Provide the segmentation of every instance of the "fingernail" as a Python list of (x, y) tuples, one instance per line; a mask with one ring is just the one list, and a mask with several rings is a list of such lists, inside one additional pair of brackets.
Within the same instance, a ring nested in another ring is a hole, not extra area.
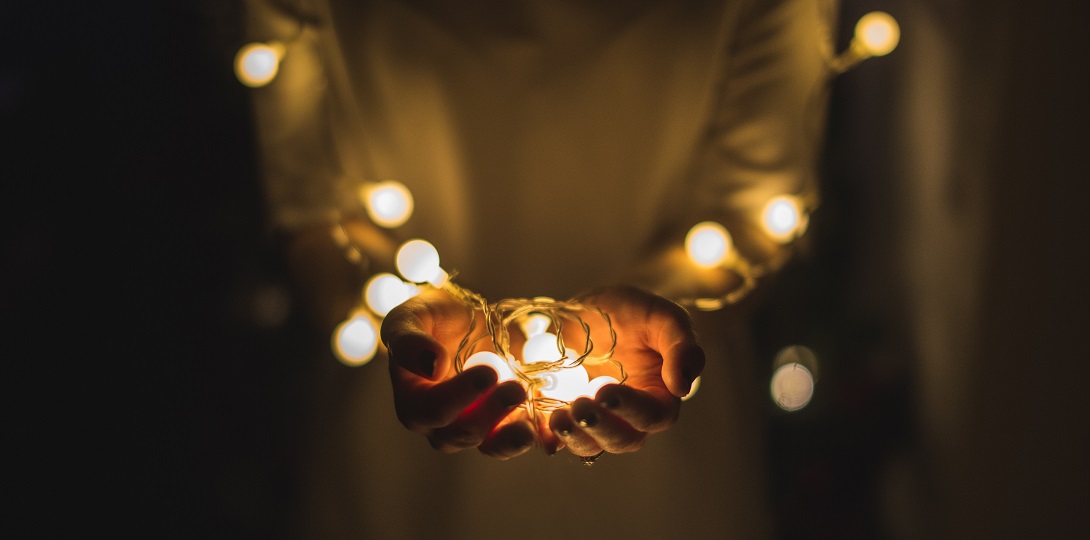
[(554, 432), (558, 435), (562, 437), (569, 437), (572, 433), (572, 427), (567, 419), (561, 419), (558, 423)]
[(597, 415), (594, 413), (589, 413), (583, 417), (576, 420), (579, 425), (584, 428), (588, 427), (592, 427), (596, 425), (598, 421)]
[(598, 403), (603, 407), (607, 409), (614, 409), (618, 407), (620, 403), (619, 398), (615, 395), (612, 394), (599, 398)]
[(432, 378), (434, 374), (434, 370), (437, 356), (432, 350), (423, 350), (418, 356), (418, 364), (425, 377)]

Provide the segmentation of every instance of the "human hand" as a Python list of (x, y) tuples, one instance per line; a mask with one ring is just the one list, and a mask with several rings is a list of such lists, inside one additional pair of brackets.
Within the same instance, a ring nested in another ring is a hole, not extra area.
[[(559, 446), (559, 442), (542, 425), (536, 429), (524, 409), (514, 410), (527, 399), (526, 389), (516, 380), (497, 385), (497, 373), (489, 366), (479, 366), (457, 373), (454, 364), (454, 355), (470, 327), (471, 316), (480, 317), (480, 313), (471, 313), (465, 304), (443, 290), (429, 289), (394, 309), (386, 316), (381, 329), (382, 340), (389, 350), (389, 366), (398, 418), (410, 430), (424, 434), (435, 449), (448, 453), (475, 447), (484, 454), (501, 459), (514, 457), (527, 451), (535, 440), (535, 432), (547, 434), (546, 446)], [(483, 331), (483, 324), (477, 324), (477, 331)]]
[[(649, 434), (665, 430), (676, 421), (680, 407), (680, 398), (687, 395), (695, 378), (702, 372), (705, 361), (704, 351), (697, 342), (690, 318), (684, 308), (660, 296), (633, 287), (618, 287), (601, 290), (575, 299), (584, 305), (597, 307), (609, 314), (617, 339), (613, 358), (621, 362), (629, 376), (623, 385), (611, 384), (601, 388), (594, 399), (579, 398), (568, 407), (553, 411), (549, 420), (549, 428), (575, 455), (592, 456), (604, 451), (612, 453), (632, 452), (640, 449)], [(597, 348), (611, 341), (605, 324), (591, 324), (591, 336)], [(569, 336), (567, 332), (582, 333), (582, 329), (567, 325), (564, 340), (582, 341), (578, 335)]]

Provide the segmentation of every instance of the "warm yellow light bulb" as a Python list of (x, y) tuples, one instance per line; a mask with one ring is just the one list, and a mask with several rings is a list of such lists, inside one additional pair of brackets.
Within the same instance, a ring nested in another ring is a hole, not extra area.
[(567, 367), (541, 374), (536, 377), (542, 382), (539, 390), (544, 397), (570, 402), (587, 395), (589, 374), (581, 364), (573, 367)]
[(771, 397), (779, 407), (787, 411), (794, 411), (804, 408), (810, 401), (814, 391), (814, 378), (810, 371), (801, 364), (792, 362), (783, 365), (776, 370), (772, 378), (770, 389)]
[(887, 13), (876, 11), (865, 14), (858, 22), (855, 28), (854, 41), (868, 54), (872, 56), (884, 56), (894, 50), (899, 43), (900, 33), (899, 25), (894, 18)]
[(420, 291), (415, 285), (403, 282), (400, 278), (388, 273), (381, 273), (373, 276), (365, 286), (364, 299), (368, 307), (375, 313), (381, 317), (385, 317), (392, 309), (416, 295)]
[(542, 362), (553, 362), (559, 360), (564, 356), (558, 347), (558, 336), (550, 332), (545, 332), (530, 336), (525, 343), (522, 350), (522, 361), (527, 364)]
[(791, 196), (779, 196), (770, 200), (765, 206), (762, 212), (762, 225), (767, 234), (775, 241), (781, 243), (786, 243), (797, 237), (805, 222), (796, 198)]
[(360, 187), (360, 195), (369, 216), (374, 223), (382, 227), (391, 228), (397, 227), (403, 224), (411, 217), (414, 206), (413, 198), (408, 188), (398, 181), (389, 180), (382, 182)]
[(685, 249), (690, 259), (699, 266), (708, 268), (718, 266), (725, 261), (730, 252), (732, 244), (731, 237), (725, 228), (718, 223), (707, 221), (695, 225), (688, 233), (685, 240)]
[(702, 376), (698, 376), (692, 383), (688, 393), (683, 397), (682, 396), (681, 401), (687, 401), (693, 397), (697, 392), (700, 387), (701, 383)]
[(373, 358), (377, 350), (378, 338), (378, 328), (376, 322), (368, 315), (364, 313), (359, 313), (338, 325), (333, 334), (333, 349), (340, 362), (353, 367), (365, 364)]
[(551, 319), (546, 315), (539, 313), (530, 313), (519, 321), (519, 325), (525, 336), (529, 338), (546, 332), (551, 324)]
[(235, 73), (240, 82), (247, 86), (256, 88), (267, 85), (277, 76), (280, 62), (285, 48), (279, 43), (273, 42), (271, 43), (251, 43), (240, 48), (235, 58)]
[(435, 247), (427, 241), (419, 239), (414, 239), (404, 243), (399, 249), (396, 256), (396, 265), (398, 270), (405, 279), (415, 283), (428, 282), (436, 286), (442, 286), (446, 281), (448, 276), (440, 266), (439, 254)]
[(470, 356), (465, 362), (463, 366), (463, 371), (479, 365), (487, 365), (497, 372), (499, 382), (514, 380), (518, 378), (514, 371), (508, 362), (493, 352), (487, 351), (481, 351)]

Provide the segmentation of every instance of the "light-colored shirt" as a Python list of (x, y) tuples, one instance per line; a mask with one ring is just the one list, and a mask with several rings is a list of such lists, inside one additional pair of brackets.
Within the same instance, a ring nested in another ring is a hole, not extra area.
[(318, 223), (359, 207), (354, 188), (362, 182), (395, 179), (407, 184), (417, 202), (414, 216), (396, 232), (403, 238), (423, 237), (438, 247), (445, 269), (459, 271), (462, 282), (491, 298), (543, 295), (563, 297), (600, 284), (636, 264), (657, 232), (694, 224), (700, 215), (755, 221), (763, 204), (774, 195), (813, 192), (813, 168), (823, 123), (829, 4), (818, 0), (778, 2), (639, 1), (415, 2), (325, 0), (298, 7), (314, 19), (288, 47), (277, 82), (255, 92), (271, 203), (279, 222), (290, 227)]
[[(832, 5), (820, 0), (710, 2), (693, 0), (420, 2), (323, 0), (289, 5), (253, 0), (250, 38), (290, 40), (276, 82), (253, 93), (269, 203), (278, 224), (288, 229), (328, 224), (343, 213), (360, 211), (353, 191), (362, 182), (397, 178), (412, 190), (417, 205), (412, 219), (395, 234), (428, 239), (438, 247), (445, 269), (460, 271), (459, 282), (491, 298), (546, 295), (560, 298), (600, 284), (634, 265), (658, 231), (688, 226), (707, 216), (752, 221), (770, 196), (813, 192), (813, 170), (824, 119), (825, 65)], [(442, 456), (396, 422), (389, 382), (382, 370), (328, 373), (315, 409), (314, 445), (303, 474), (302, 536), (393, 538), (757, 538), (767, 535), (759, 432), (744, 333), (725, 311), (704, 335), (709, 360), (701, 394), (685, 405), (678, 425), (654, 436), (639, 453), (604, 457), (590, 470), (565, 454), (549, 458), (538, 451), (501, 463), (470, 451)], [(736, 243), (745, 246), (744, 231), (734, 230)], [(311, 22), (299, 31), (299, 13)]]

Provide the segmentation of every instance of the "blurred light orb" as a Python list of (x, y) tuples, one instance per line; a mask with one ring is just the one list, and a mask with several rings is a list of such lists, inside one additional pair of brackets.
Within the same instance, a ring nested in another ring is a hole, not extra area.
[(364, 313), (359, 313), (341, 323), (335, 330), (333, 336), (333, 350), (340, 361), (346, 365), (353, 367), (364, 365), (372, 359), (377, 351), (378, 339), (378, 327), (373, 318)]
[(404, 282), (395, 275), (387, 273), (380, 273), (373, 276), (367, 283), (364, 290), (364, 301), (373, 312), (381, 317), (385, 317), (392, 309), (418, 294), (419, 290), (415, 285)]
[(866, 52), (872, 56), (884, 56), (894, 50), (899, 43), (900, 33), (899, 25), (894, 18), (885, 12), (876, 11), (868, 13), (859, 19), (855, 28), (854, 38)]
[(765, 206), (762, 212), (762, 224), (767, 234), (776, 242), (785, 243), (794, 239), (800, 231), (802, 223), (802, 217), (797, 200), (790, 196), (779, 196), (770, 200)]
[(527, 364), (542, 362), (553, 362), (559, 360), (567, 354), (561, 353), (558, 347), (558, 336), (550, 332), (543, 332), (529, 337), (525, 343), (522, 350), (522, 361)]
[(814, 390), (814, 379), (809, 369), (799, 363), (791, 362), (779, 367), (773, 375), (770, 387), (771, 397), (778, 406), (786, 411), (796, 411), (805, 407), (811, 400)]
[(463, 371), (480, 365), (485, 365), (490, 367), (497, 372), (499, 383), (511, 380), (515, 380), (518, 378), (514, 371), (507, 361), (491, 351), (481, 351), (470, 356), (465, 362), (463, 366)]
[(405, 279), (414, 283), (433, 282), (445, 275), (440, 266), (440, 260), (438, 252), (434, 246), (425, 240), (415, 239), (406, 242), (400, 247), (396, 255), (396, 265), (398, 270)]
[(688, 393), (683, 397), (682, 396), (681, 401), (687, 401), (694, 397), (700, 387), (702, 376), (698, 376), (692, 383)]
[(692, 227), (686, 236), (685, 243), (685, 249), (690, 259), (699, 266), (706, 268), (718, 266), (726, 260), (732, 245), (731, 237), (726, 229), (718, 223), (706, 221)]
[(277, 44), (255, 43), (249, 43), (241, 48), (235, 56), (235, 73), (240, 82), (249, 87), (255, 88), (267, 85), (277, 76), (283, 48)]
[(388, 180), (380, 183), (360, 187), (360, 194), (367, 212), (372, 221), (377, 225), (387, 228), (393, 228), (402, 225), (411, 217), (414, 207), (414, 201), (411, 193), (406, 186), (399, 182), (392, 180)]

